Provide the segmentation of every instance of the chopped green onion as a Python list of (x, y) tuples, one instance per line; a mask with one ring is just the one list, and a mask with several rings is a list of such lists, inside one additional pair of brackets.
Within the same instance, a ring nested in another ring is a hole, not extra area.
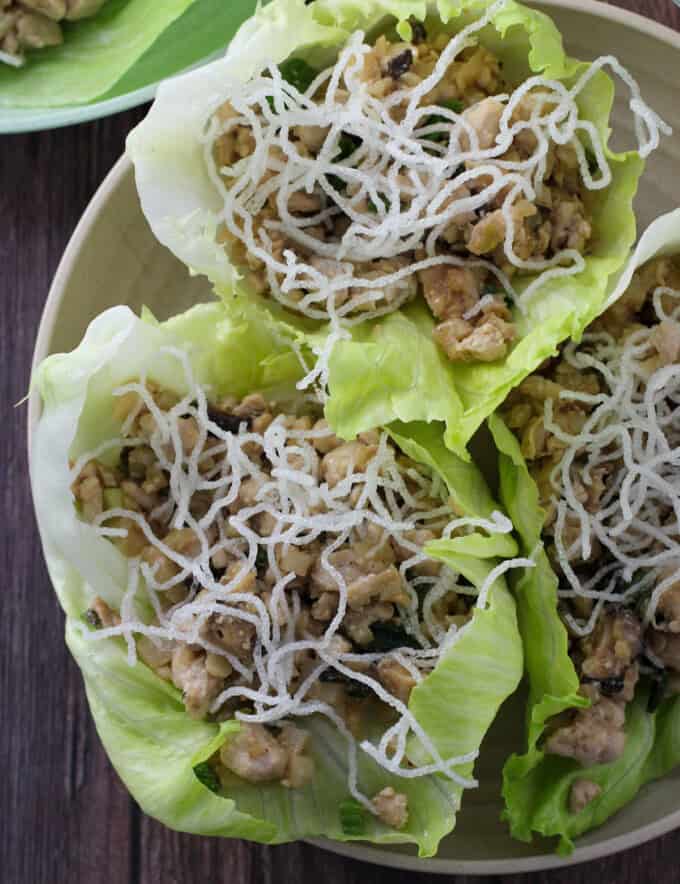
[[(461, 113), (464, 109), (464, 103), (458, 99), (451, 99), (440, 102), (439, 106), (450, 110), (456, 113)], [(426, 125), (432, 125), (442, 123), (450, 124), (450, 120), (440, 115), (435, 114), (428, 117), (425, 122)], [(443, 141), (448, 136), (448, 132), (442, 132), (433, 133), (423, 136), (423, 139), (439, 143)]]
[[(305, 92), (317, 75), (316, 71), (302, 59), (296, 58), (289, 58), (279, 66), (279, 71), (282, 79), (293, 86), (300, 92)], [(274, 97), (270, 95), (266, 97), (267, 103), (272, 111), (276, 112)]]
[(258, 572), (264, 571), (268, 566), (268, 554), (267, 549), (262, 547), (258, 547), (255, 564)]
[(282, 78), (300, 92), (305, 92), (312, 83), (318, 73), (306, 62), (302, 59), (298, 58), (289, 58), (278, 67)]
[(221, 792), (221, 785), (218, 777), (215, 771), (208, 762), (202, 762), (193, 767), (193, 771), (199, 782), (211, 791), (218, 794)]
[(456, 99), (450, 99), (442, 102), (438, 105), (457, 113), (461, 113), (464, 109), (465, 106), (462, 100)]
[(347, 187), (347, 182), (343, 179), (338, 176), (333, 174), (328, 174), (327, 179), (328, 183), (339, 193), (344, 193)]
[[(373, 213), (378, 213), (378, 207), (370, 197), (368, 197), (367, 202), (369, 210)], [(377, 193), (378, 196), (385, 206), (389, 209), (390, 204), (387, 196), (383, 193)]]
[(360, 138), (356, 136), (342, 132), (339, 139), (338, 144), (340, 151), (336, 158), (342, 160), (350, 156), (359, 146), (362, 143)]
[(364, 809), (356, 800), (349, 799), (342, 802), (339, 806), (339, 813), (342, 830), (345, 835), (358, 837), (366, 833), (366, 813)]

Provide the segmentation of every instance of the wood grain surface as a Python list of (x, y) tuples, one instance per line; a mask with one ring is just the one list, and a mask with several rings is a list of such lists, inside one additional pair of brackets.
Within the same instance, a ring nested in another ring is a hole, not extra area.
[[(302, 843), (275, 848), (175, 834), (141, 814), (109, 765), (91, 722), (79, 673), (63, 643), (63, 619), (46, 573), (32, 511), (25, 446), (26, 407), (15, 406), (27, 389), (34, 338), (51, 278), (74, 227), (99, 183), (122, 151), (126, 133), (144, 114), (143, 108), (104, 120), (63, 130), (2, 138), (0, 144), (0, 400), (2, 407), (0, 430), (1, 482), (0, 699), (0, 884), (183, 884), (317, 884), (407, 881), (411, 884), (434, 884), (442, 878), (383, 869), (346, 860)], [(663, 884), (679, 881), (680, 831), (609, 859), (550, 873), (502, 877), (510, 883), (551, 881), (556, 884), (653, 882)], [(621, 0), (616, 4), (680, 29), (680, 11), (668, 0)], [(460, 877), (454, 881), (489, 880)]]

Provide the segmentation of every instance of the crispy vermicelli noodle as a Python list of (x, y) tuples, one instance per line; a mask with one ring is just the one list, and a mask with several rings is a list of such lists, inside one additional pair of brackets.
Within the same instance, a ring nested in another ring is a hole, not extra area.
[[(277, 724), (290, 718), (324, 715), (348, 740), (348, 786), (355, 799), (374, 812), (358, 783), (358, 750), (367, 754), (386, 770), (406, 779), (438, 772), (464, 788), (476, 783), (456, 770), (476, 757), (476, 752), (444, 759), (406, 703), (387, 690), (366, 668), (391, 656), (418, 684), (435, 666), (466, 628), (468, 621), (441, 625), (432, 609), (451, 592), (484, 608), (492, 585), (509, 568), (531, 565), (526, 559), (509, 560), (494, 568), (478, 591), (447, 566), (434, 571), (421, 570), (430, 560), (414, 529), (428, 529), (444, 539), (480, 530), (488, 534), (508, 534), (513, 528), (507, 517), (495, 512), (489, 519), (462, 518), (452, 510), (441, 478), (400, 459), (386, 432), (376, 434), (375, 454), (359, 468), (350, 461), (345, 475), (332, 485), (320, 473), (321, 456), (312, 443), (333, 435), (328, 428), (298, 426), (280, 414), (258, 433), (244, 419), (237, 429), (225, 430), (216, 420), (203, 388), (195, 380), (186, 351), (168, 347), (161, 352), (177, 359), (187, 392), (169, 409), (160, 408), (144, 376), (113, 391), (120, 397), (136, 395), (153, 418), (154, 428), (148, 439), (121, 436), (80, 457), (71, 469), (74, 481), (91, 458), (114, 447), (132, 453), (140, 444), (148, 445), (168, 480), (168, 500), (147, 515), (123, 506), (109, 506), (92, 520), (101, 537), (120, 538), (128, 533), (122, 524), (135, 525), (149, 545), (175, 567), (170, 579), (161, 579), (158, 563), (139, 555), (128, 559), (128, 584), (120, 609), (120, 623), (84, 633), (90, 641), (124, 636), (131, 665), (137, 660), (135, 636), (147, 636), (153, 643), (180, 642), (226, 658), (236, 677), (210, 703), (212, 715), (234, 707), (236, 719), (255, 724)], [(348, 580), (333, 562), (332, 554), (359, 542), (374, 542), (377, 548), (392, 540), (404, 551), (398, 572), (409, 603), (397, 605), (407, 644), (389, 651), (356, 653), (338, 632), (349, 607)], [(295, 585), (296, 574), (282, 567), (280, 553), (322, 541), (319, 563), (337, 591), (337, 609), (321, 635), (299, 634), (302, 597)], [(390, 707), (397, 719), (378, 743), (355, 739), (338, 711), (309, 692), (329, 672), (358, 685)], [(217, 614), (255, 629), (252, 651), (247, 660), (212, 642), (202, 627)], [(197, 542), (197, 554), (185, 554), (158, 536), (168, 529), (190, 529)], [(271, 573), (271, 592), (243, 590), (248, 573)], [(214, 562), (224, 552), (239, 565), (220, 578), (215, 572)], [(198, 431), (189, 451), (182, 433), (184, 420), (192, 417)], [(412, 765), (407, 752), (413, 742), (427, 763)], [(301, 653), (313, 659), (313, 665), (301, 676), (298, 663)], [(169, 605), (174, 590), (189, 587), (186, 597)], [(254, 499), (242, 500), (253, 479), (258, 487)], [(203, 514), (192, 511), (196, 495), (203, 496)], [(252, 453), (262, 451), (267, 468)], [(131, 433), (133, 421), (124, 422)]]
[[(553, 401), (548, 397), (545, 402), (545, 427), (564, 447), (563, 457), (553, 473), (556, 513), (554, 540), (560, 567), (569, 586), (560, 591), (564, 598), (584, 597), (597, 602), (586, 624), (580, 624), (568, 614), (570, 626), (581, 635), (590, 633), (605, 602), (626, 603), (652, 590), (645, 608), (644, 623), (653, 623), (657, 605), (664, 592), (680, 580), (680, 363), (656, 366), (654, 340), (662, 324), (677, 318), (680, 305), (668, 311), (664, 309), (680, 292), (659, 286), (651, 298), (656, 320), (652, 328), (638, 325), (620, 342), (605, 332), (587, 332), (579, 345), (570, 342), (564, 350), (564, 359), (577, 370), (598, 372), (603, 392), (595, 394), (565, 390), (560, 393), (561, 400), (585, 403), (592, 408), (579, 432), (571, 433), (553, 418)], [(607, 469), (607, 487), (596, 510), (583, 505), (582, 483), (590, 483), (594, 470)], [(607, 563), (586, 579), (572, 565), (573, 561), (597, 562), (602, 554), (605, 550)]]

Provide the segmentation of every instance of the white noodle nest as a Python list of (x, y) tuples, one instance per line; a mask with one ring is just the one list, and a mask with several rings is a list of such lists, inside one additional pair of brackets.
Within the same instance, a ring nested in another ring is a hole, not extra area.
[[(121, 625), (83, 633), (93, 641), (122, 635), (127, 641), (130, 665), (136, 662), (135, 634), (149, 636), (155, 643), (176, 639), (226, 657), (241, 679), (221, 693), (211, 708), (214, 713), (233, 697), (251, 702), (254, 712), (235, 712), (238, 720), (276, 724), (286, 717), (327, 716), (346, 737), (348, 745), (348, 783), (351, 794), (371, 810), (371, 804), (358, 787), (357, 754), (358, 747), (389, 772), (410, 779), (438, 771), (465, 788), (476, 783), (455, 769), (475, 758), (476, 752), (444, 760), (414, 715), (373, 677), (349, 668), (353, 661), (376, 662), (389, 654), (339, 653), (334, 640), (347, 609), (347, 585), (342, 575), (329, 560), (330, 553), (365, 536), (368, 525), (379, 526), (384, 541), (393, 538), (412, 555), (399, 566), (403, 584), (411, 598), (411, 606), (400, 610), (403, 625), (420, 647), (404, 647), (390, 654), (420, 681), (467, 627), (443, 629), (435, 620), (431, 606), (449, 591), (474, 595), (475, 588), (458, 582), (458, 575), (445, 566), (438, 577), (415, 576), (411, 569), (428, 559), (421, 546), (406, 538), (403, 532), (447, 519), (441, 536), (481, 529), (489, 533), (509, 533), (513, 527), (504, 515), (495, 512), (490, 519), (456, 518), (447, 504), (431, 510), (431, 499), (445, 499), (447, 492), (440, 478), (398, 464), (386, 433), (381, 434), (377, 452), (361, 473), (350, 464), (346, 477), (331, 489), (319, 475), (320, 457), (311, 442), (330, 431), (289, 429), (278, 416), (262, 435), (249, 430), (244, 422), (238, 433), (225, 432), (209, 418), (205, 391), (194, 379), (187, 354), (174, 348), (163, 348), (180, 362), (188, 392), (170, 411), (162, 412), (154, 401), (143, 378), (116, 389), (116, 396), (135, 391), (153, 416), (157, 429), (149, 440), (124, 438), (140, 409), (128, 416), (121, 435), (80, 456), (71, 471), (75, 479), (87, 462), (109, 450), (149, 443), (170, 480), (170, 500), (151, 515), (173, 528), (190, 527), (200, 540), (201, 552), (191, 559), (166, 546), (140, 513), (116, 507), (103, 512), (95, 521), (100, 536), (123, 537), (126, 529), (106, 527), (113, 518), (133, 519), (150, 543), (178, 567), (178, 575), (161, 584), (150, 566), (137, 558), (129, 561), (129, 583), (120, 608)], [(276, 555), (276, 546), (303, 548), (323, 534), (326, 544), (321, 560), (338, 587), (338, 611), (321, 638), (296, 639), (296, 622), (302, 608), (298, 591), (287, 587), (295, 575), (282, 573)], [(337, 712), (329, 704), (308, 698), (309, 690), (329, 667), (370, 688), (377, 697), (395, 709), (398, 719), (377, 745), (365, 740), (358, 746)], [(254, 625), (256, 634), (251, 663), (240, 660), (201, 636), (201, 628), (212, 614), (222, 614)], [(276, 580), (268, 601), (254, 594), (236, 591), (245, 572), (254, 569), (263, 550)], [(243, 561), (243, 569), (226, 585), (216, 580), (211, 567), (211, 558), (222, 549)], [(249, 476), (261, 481), (256, 504), (230, 515), (227, 507), (238, 499), (241, 482)], [(504, 560), (490, 574), (477, 595), (477, 605), (485, 608), (492, 585), (508, 568), (532, 565), (525, 559)], [(200, 433), (194, 449), (185, 455), (178, 430), (179, 417), (194, 416)], [(309, 650), (318, 658), (318, 666), (293, 690), (296, 652)], [(165, 610), (159, 601), (162, 594), (181, 584), (193, 586), (189, 599)], [(210, 493), (212, 502), (206, 514), (198, 520), (190, 514), (190, 501), (197, 491)], [(409, 739), (419, 743), (430, 763), (410, 767), (405, 755)], [(136, 600), (144, 592), (154, 609), (158, 625), (151, 625), (138, 614)], [(271, 515), (275, 528), (265, 537), (256, 533), (250, 520), (262, 512)], [(271, 466), (269, 475), (248, 455), (248, 445), (261, 445)], [(202, 458), (224, 454), (223, 460), (207, 473), (199, 470)], [(209, 434), (219, 440), (219, 446), (203, 451)], [(419, 591), (424, 596), (419, 616)], [(424, 623), (432, 639), (423, 633)]]
[[(586, 333), (580, 345), (569, 343), (563, 357), (579, 371), (597, 370), (605, 389), (595, 396), (563, 389), (559, 398), (594, 406), (579, 434), (568, 434), (554, 419), (551, 399), (545, 402), (545, 428), (566, 446), (561, 461), (552, 477), (556, 493), (555, 545), (560, 566), (570, 587), (559, 592), (562, 597), (582, 596), (596, 601), (592, 612), (585, 624), (566, 614), (571, 627), (582, 636), (592, 631), (605, 602), (626, 603), (651, 590), (644, 623), (653, 622), (657, 604), (663, 592), (680, 580), (680, 363), (663, 366), (651, 373), (645, 362), (656, 353), (649, 338), (657, 326), (635, 330), (620, 345), (607, 333)], [(580, 500), (577, 486), (589, 486), (593, 471), (607, 465), (606, 490), (595, 511), (590, 513)], [(661, 296), (680, 298), (680, 293), (660, 286), (652, 296), (657, 320), (677, 322), (680, 317), (680, 305), (668, 315), (663, 310)], [(576, 572), (573, 561), (592, 562), (594, 542), (600, 545), (605, 563), (585, 581)], [(565, 526), (578, 526), (577, 537), (568, 549), (565, 544)]]

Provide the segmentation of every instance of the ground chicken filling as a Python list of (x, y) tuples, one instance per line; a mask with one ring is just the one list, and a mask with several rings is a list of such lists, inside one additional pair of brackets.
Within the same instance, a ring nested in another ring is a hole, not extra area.
[(40, 49), (61, 44), (64, 40), (61, 24), (65, 21), (75, 21), (95, 15), (107, 0), (0, 0), (0, 61), (17, 67), (25, 62), (25, 51)]
[[(590, 707), (554, 718), (544, 745), (544, 751), (573, 758), (585, 766), (614, 761), (625, 749), (625, 707), (632, 699), (641, 674), (650, 679), (649, 710), (653, 711), (665, 696), (680, 692), (680, 322), (680, 256), (653, 259), (637, 271), (624, 295), (589, 327), (580, 345), (568, 344), (559, 357), (546, 363), (508, 398), (503, 417), (520, 438), (522, 452), (539, 489), (540, 501), (547, 514), (543, 533), (548, 553), (560, 579), (560, 608), (570, 636), (570, 653), (581, 680), (581, 693), (591, 701)], [(570, 808), (577, 813), (601, 792), (597, 784), (585, 779), (573, 783)]]
[[(241, 719), (241, 728), (209, 762), (223, 781), (234, 775), (253, 783), (277, 781), (291, 788), (303, 787), (314, 775), (314, 756), (305, 722), (314, 712), (327, 717), (349, 740), (350, 793), (389, 826), (404, 827), (408, 816), (405, 795), (387, 787), (369, 801), (355, 782), (357, 745), (393, 773), (409, 763), (405, 756), (406, 737), (421, 739), (436, 768), (455, 779), (455, 759), (442, 760), (408, 709), (410, 692), (436, 664), (442, 649), (470, 619), (477, 591), (455, 572), (422, 552), (428, 541), (471, 530), (451, 507), (445, 486), (424, 467), (406, 457), (383, 432), (369, 432), (348, 443), (335, 437), (317, 411), (297, 412), (256, 395), (209, 404), (201, 387), (188, 378), (189, 393), (182, 398), (142, 379), (116, 390), (115, 416), (122, 424), (121, 436), (73, 464), (73, 492), (81, 514), (126, 555), (131, 573), (128, 591), (116, 610), (98, 597), (86, 615), (93, 639), (124, 636), (132, 662), (138, 657), (181, 691), (188, 715), (214, 720)], [(487, 530), (510, 530), (510, 525), (492, 523)], [(383, 742), (370, 742), (379, 723)], [(185, 356), (176, 351), (186, 373), (191, 371)]]
[(453, 37), (436, 24), (411, 20), (411, 39), (405, 43), (394, 33), (366, 43), (363, 34), (354, 34), (333, 67), (320, 72), (296, 57), (233, 89), (211, 119), (206, 137), (206, 161), (225, 204), (218, 237), (252, 288), (308, 316), (347, 326), (390, 311), (421, 295), (436, 320), (433, 337), (449, 359), (456, 361), (495, 361), (505, 356), (517, 334), (509, 304), (532, 294), (516, 295), (510, 278), (541, 280), (580, 271), (593, 239), (590, 191), (607, 185), (611, 176), (596, 132), (579, 121), (575, 103), (566, 129), (563, 103), (570, 100), (549, 81), (535, 78), (522, 84), (506, 82), (501, 61), (480, 43), (477, 34), (485, 19)]

